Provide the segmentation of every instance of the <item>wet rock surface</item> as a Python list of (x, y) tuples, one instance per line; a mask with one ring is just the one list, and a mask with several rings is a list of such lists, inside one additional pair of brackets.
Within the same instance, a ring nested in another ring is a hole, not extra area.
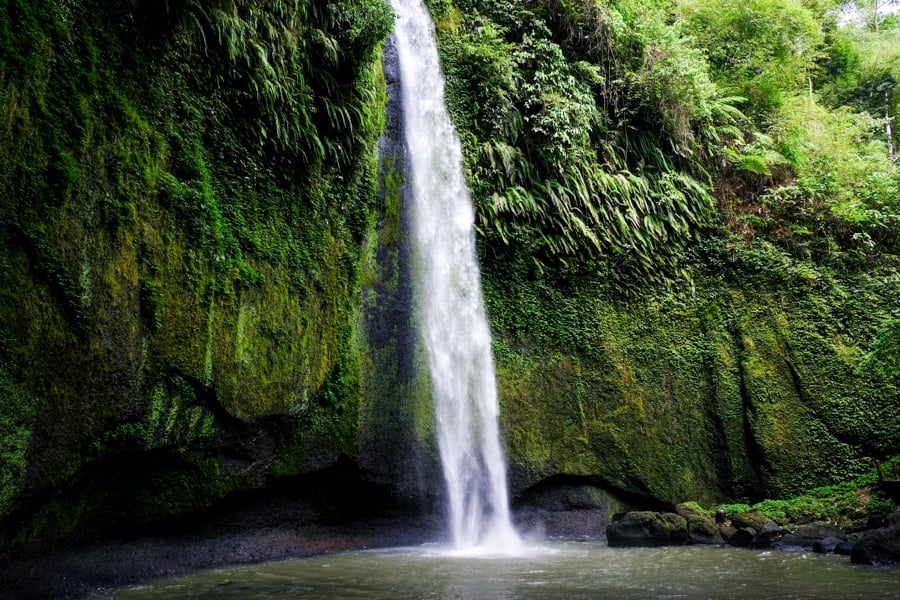
[(779, 549), (788, 550), (807, 550), (812, 549), (814, 544), (818, 541), (831, 537), (839, 537), (843, 536), (843, 530), (837, 527), (832, 526), (809, 524), (811, 525), (801, 525), (793, 529), (786, 532), (774, 546)]
[(781, 526), (761, 515), (746, 513), (719, 522), (690, 508), (679, 506), (676, 513), (637, 511), (616, 515), (606, 530), (610, 547), (646, 547), (694, 544), (714, 544), (753, 549), (771, 549), (787, 551), (810, 551), (849, 556), (854, 564), (878, 565), (900, 565), (900, 513), (870, 518), (868, 522), (845, 530), (831, 525), (807, 524), (796, 526)]
[(674, 513), (661, 513), (650, 511), (634, 511), (616, 515), (606, 530), (609, 547), (648, 547), (678, 545), (684, 545), (688, 543), (688, 526), (686, 518)]
[(63, 545), (44, 544), (23, 548), (0, 557), (0, 599), (81, 598), (105, 589), (182, 574), (201, 569), (366, 548), (406, 545), (438, 540), (442, 534), (439, 514), (423, 513), (384, 504), (376, 486), (356, 485), (341, 488), (339, 496), (326, 489), (285, 490), (259, 498), (254, 497), (211, 514), (202, 514), (170, 523), (156, 530)]
[(735, 547), (742, 548), (749, 547), (756, 535), (756, 531), (749, 527), (743, 527), (736, 530), (728, 539), (728, 544)]
[(844, 540), (838, 537), (828, 537), (824, 539), (814, 542), (813, 547), (813, 551), (817, 553), (833, 553), (839, 544), (842, 544)]
[(515, 525), (523, 534), (535, 537), (593, 538), (601, 540), (604, 536), (612, 515), (627, 509), (627, 504), (615, 495), (592, 484), (575, 478), (560, 478), (545, 481), (524, 491), (513, 506)]
[(900, 564), (900, 513), (895, 513), (884, 518), (882, 522), (876, 527), (860, 533), (859, 538), (852, 550), (850, 557), (854, 564), (880, 565), (885, 564)]

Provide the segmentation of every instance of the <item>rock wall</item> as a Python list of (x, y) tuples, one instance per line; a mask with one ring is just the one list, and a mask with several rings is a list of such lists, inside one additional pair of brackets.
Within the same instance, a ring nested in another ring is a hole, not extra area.
[(0, 264), (0, 523), (5, 543), (107, 527), (148, 524), (206, 507), (233, 493), (264, 487), (275, 478), (313, 472), (358, 454), (357, 441), (375, 417), (360, 418), (369, 355), (359, 293), (377, 212), (377, 140), (383, 128), (384, 87), (379, 49), (392, 24), (388, 8), (377, 0), (322, 3), (288, 0), (267, 3), (127, 0), (82, 3), (15, 0), (0, 7), (0, 115)]
[(724, 273), (702, 275), (694, 290), (619, 300), (594, 276), (571, 274), (541, 276), (510, 268), (511, 261), (487, 262), (486, 293), (496, 328), (495, 345), (503, 419), (514, 491), (521, 491), (546, 478), (562, 474), (597, 478), (602, 486), (673, 504), (688, 498), (710, 503), (727, 499), (785, 497), (815, 487), (849, 479), (872, 468), (872, 458), (888, 455), (900, 446), (900, 422), (896, 381), (886, 377), (866, 358), (891, 306), (889, 299), (876, 295), (856, 294), (857, 302), (847, 302), (854, 281), (807, 277), (807, 272), (761, 272), (741, 278), (746, 269), (739, 256)]
[[(381, 70), (381, 43), (390, 30), (390, 13), (380, 0), (224, 2), (131, 0), (37, 3), (13, 0), (0, 7), (0, 431), (0, 545), (156, 525), (277, 484), (314, 487), (329, 479), (306, 476), (335, 466), (382, 489), (379, 503), (439, 514), (441, 487), (422, 349), (414, 328), (404, 205), (404, 158), (391, 47)], [(637, 283), (630, 298), (605, 284), (602, 268), (539, 273), (522, 250), (482, 246), (485, 294), (494, 331), (501, 415), (513, 493), (523, 524), (571, 533), (626, 507), (660, 508), (678, 502), (782, 496), (855, 475), (900, 446), (900, 406), (896, 376), (878, 366), (874, 349), (896, 317), (897, 280), (828, 273), (767, 259), (713, 237), (691, 249), (695, 288), (659, 289)]]

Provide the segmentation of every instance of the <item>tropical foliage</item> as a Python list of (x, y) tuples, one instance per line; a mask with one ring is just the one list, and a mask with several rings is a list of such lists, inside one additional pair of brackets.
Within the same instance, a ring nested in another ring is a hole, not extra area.
[(542, 268), (559, 263), (575, 268), (603, 263), (613, 267), (623, 291), (648, 282), (677, 282), (687, 275), (682, 258), (693, 242), (711, 233), (749, 242), (761, 235), (796, 260), (812, 260), (821, 265), (856, 264), (897, 255), (899, 187), (888, 118), (896, 112), (895, 87), (899, 43), (893, 17), (880, 19), (878, 32), (844, 21), (841, 3), (793, 0), (663, 1), (635, 0), (551, 0), (431, 2), (437, 15), (452, 111), (461, 130), (485, 242), (497, 254), (522, 251)]

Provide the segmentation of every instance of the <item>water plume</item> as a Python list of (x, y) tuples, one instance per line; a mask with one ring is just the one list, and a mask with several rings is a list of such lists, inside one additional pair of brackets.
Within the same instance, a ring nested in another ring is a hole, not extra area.
[(460, 143), (444, 103), (444, 79), (439, 63), (433, 23), (421, 0), (390, 0), (396, 14), (395, 36), (399, 59), (404, 115), (404, 133), (409, 155), (412, 227), (420, 327), (426, 349), (435, 407), (439, 447), (446, 486), (450, 532), (456, 551), (515, 553), (521, 548), (521, 541), (510, 521), (505, 460), (499, 434), (498, 408), (490, 332), (483, 304), (478, 264), (475, 250), (474, 209), (463, 173)]

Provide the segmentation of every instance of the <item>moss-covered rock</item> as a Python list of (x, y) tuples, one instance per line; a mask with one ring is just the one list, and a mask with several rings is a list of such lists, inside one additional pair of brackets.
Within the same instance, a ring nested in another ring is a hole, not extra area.
[(36, 2), (13, 0), (0, 7), (0, 236), (0, 516), (4, 542), (106, 523), (151, 522), (206, 506), (235, 491), (263, 485), (269, 477), (307, 472), (356, 454), (365, 359), (369, 356), (360, 316), (360, 277), (364, 243), (376, 215), (376, 141), (383, 127), (380, 45), (390, 28), (390, 11), (378, 0), (243, 2)]
[(743, 512), (732, 516), (731, 521), (733, 527), (740, 528), (750, 528), (756, 531), (761, 531), (766, 524), (771, 522), (771, 519), (764, 515), (756, 512)]
[[(505, 255), (503, 260), (487, 260), (484, 291), (493, 323), (502, 417), (515, 489), (521, 489), (553, 474), (594, 475), (618, 489), (671, 503), (694, 497), (708, 505), (725, 499), (784, 497), (868, 471), (873, 456), (885, 455), (900, 443), (900, 416), (896, 383), (867, 371), (865, 359), (890, 308), (881, 296), (861, 293), (859, 280), (808, 275), (801, 267), (773, 270), (737, 281), (702, 275), (692, 291), (659, 294), (650, 290), (623, 303), (596, 274), (539, 275)], [(738, 274), (746, 269), (741, 256), (725, 265)], [(895, 294), (896, 282), (886, 277), (883, 290)], [(848, 294), (857, 294), (857, 303), (847, 305)]]
[(607, 539), (610, 547), (647, 547), (677, 545), (685, 545), (688, 540), (688, 533), (687, 522), (684, 517), (674, 513), (661, 513), (650, 511), (632, 511), (615, 517), (606, 530)]

